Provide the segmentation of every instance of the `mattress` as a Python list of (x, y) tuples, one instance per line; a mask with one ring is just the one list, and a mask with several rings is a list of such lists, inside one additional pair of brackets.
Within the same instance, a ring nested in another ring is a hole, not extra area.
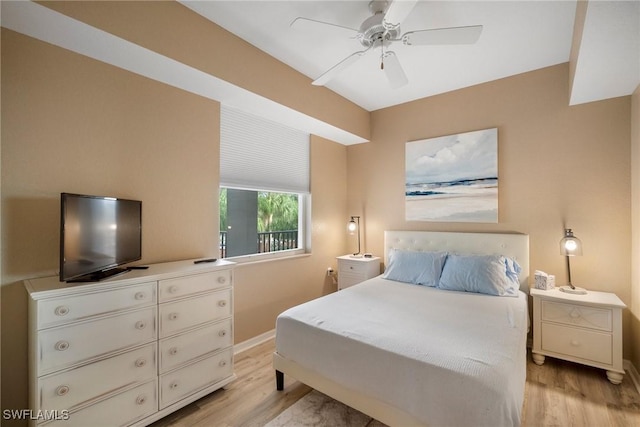
[(276, 323), (276, 352), (282, 357), (292, 361), (353, 391), (382, 401), (407, 412), (425, 424), (448, 426), (519, 426), (521, 417), (526, 373), (527, 296), (521, 291), (517, 297), (503, 297), (443, 290), (387, 280), (380, 276), (357, 285), (289, 309), (278, 317)]

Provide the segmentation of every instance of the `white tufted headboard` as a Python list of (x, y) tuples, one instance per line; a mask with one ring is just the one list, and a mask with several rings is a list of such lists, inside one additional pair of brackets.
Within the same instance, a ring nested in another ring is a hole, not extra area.
[(524, 234), (476, 233), (454, 232), (406, 231), (385, 231), (384, 248), (384, 263), (388, 266), (388, 257), (391, 249), (400, 249), (418, 251), (443, 251), (472, 254), (501, 254), (515, 259), (522, 268), (520, 275), (520, 289), (528, 293), (529, 283), (529, 236)]

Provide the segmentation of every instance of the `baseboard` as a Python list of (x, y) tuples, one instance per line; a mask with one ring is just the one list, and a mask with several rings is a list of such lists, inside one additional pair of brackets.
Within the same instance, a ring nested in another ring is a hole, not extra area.
[(250, 349), (271, 339), (275, 338), (275, 329), (273, 329), (250, 339), (234, 345), (234, 355)]
[(623, 368), (629, 375), (637, 391), (640, 393), (640, 375), (631, 361), (625, 359), (623, 362)]

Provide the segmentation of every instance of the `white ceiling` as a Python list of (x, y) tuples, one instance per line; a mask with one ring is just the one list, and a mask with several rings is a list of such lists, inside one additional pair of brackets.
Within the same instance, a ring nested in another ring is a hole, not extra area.
[[(406, 46), (399, 42), (391, 45), (405, 71), (410, 83), (398, 89), (392, 89), (380, 67), (379, 52), (371, 52), (326, 84), (328, 88), (370, 111), (570, 61), (576, 6), (576, 0), (534, 1), (512, 1), (454, 0), (442, 1), (420, 0), (402, 25), (402, 33), (414, 30), (474, 25), (484, 25), (479, 41), (472, 45), (430, 46)], [(343, 59), (362, 48), (356, 39), (350, 38), (351, 34), (328, 26), (291, 27), (291, 21), (300, 16), (357, 29), (371, 14), (368, 7), (369, 0), (333, 1), (200, 1), (180, 0), (183, 4), (314, 80)], [(591, 1), (579, 53), (582, 62), (576, 69), (576, 78), (572, 93), (572, 104), (631, 94), (640, 81), (640, 1)], [(612, 67), (619, 73), (611, 75)]]
[[(379, 50), (371, 52), (326, 85), (330, 89), (370, 111), (569, 61), (576, 5), (574, 1), (420, 1), (401, 25), (402, 33), (414, 30), (475, 25), (484, 25), (479, 41), (472, 45), (428, 46), (406, 46), (398, 42), (389, 47), (395, 52), (407, 75), (410, 84), (396, 90), (391, 89), (384, 73), (380, 68)], [(349, 54), (363, 49), (357, 40), (350, 37), (350, 33), (323, 26), (298, 28), (289, 24), (297, 17), (305, 17), (355, 28), (371, 15), (367, 0), (344, 1), (185, 1), (181, 3), (314, 80)]]

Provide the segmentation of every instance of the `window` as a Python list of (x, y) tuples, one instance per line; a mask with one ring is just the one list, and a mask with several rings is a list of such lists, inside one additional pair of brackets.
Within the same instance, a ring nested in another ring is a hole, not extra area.
[(220, 167), (221, 181), (219, 194), (220, 214), (220, 256), (224, 258), (245, 256), (251, 259), (257, 256), (263, 258), (283, 256), (306, 252), (306, 225), (309, 221), (309, 211), (306, 207), (310, 200), (309, 187), (309, 134), (224, 106), (221, 110), (221, 128)]
[(303, 247), (300, 237), (301, 210), (299, 200), (305, 196), (292, 193), (270, 192), (228, 188), (222, 187), (220, 191), (220, 253), (222, 258), (295, 250)]

